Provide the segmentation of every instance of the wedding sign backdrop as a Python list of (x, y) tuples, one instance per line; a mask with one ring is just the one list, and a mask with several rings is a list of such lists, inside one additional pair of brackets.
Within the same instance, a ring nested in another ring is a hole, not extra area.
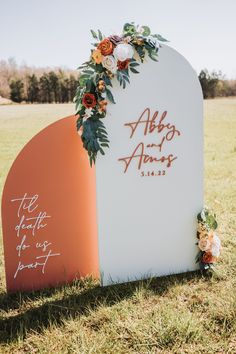
[[(203, 104), (201, 88), (196, 74), (187, 61), (176, 51), (164, 45), (159, 49), (158, 39), (165, 41), (160, 35), (150, 36), (150, 30), (146, 25), (137, 31), (133, 25), (125, 24), (123, 37), (113, 36), (104, 39), (100, 31), (91, 33), (98, 42), (89, 62), (84, 64), (76, 98), (77, 115), (62, 119), (46, 128), (34, 137), (22, 150), (13, 164), (6, 181), (2, 201), (2, 218), (7, 287), (8, 291), (37, 289), (67, 283), (83, 276), (91, 275), (100, 278), (103, 285), (113, 283), (194, 270), (198, 268), (195, 259), (197, 253), (196, 238), (197, 226), (196, 217), (203, 205)], [(138, 61), (134, 59), (135, 49), (144, 65), (140, 65), (138, 76), (137, 71)], [(114, 75), (124, 90), (116, 83), (112, 82), (112, 93), (108, 88)], [(201, 251), (207, 251), (204, 239), (199, 247)], [(113, 103), (108, 108), (104, 95)], [(133, 80), (128, 87), (130, 69)], [(77, 123), (78, 135), (75, 128)], [(149, 57), (145, 56), (145, 49)]]
[(96, 167), (98, 224), (100, 269), (104, 285), (114, 281), (125, 281), (155, 275), (163, 275), (188, 271), (197, 269), (195, 258), (197, 249), (194, 243), (196, 232), (196, 216), (203, 205), (203, 106), (202, 93), (196, 74), (184, 57), (168, 46), (163, 46), (159, 52), (159, 63), (150, 60), (140, 68), (140, 74), (132, 77), (132, 84), (123, 90), (113, 86), (113, 90), (117, 103), (109, 106), (109, 115), (106, 119), (106, 126), (111, 142), (110, 147), (105, 156), (98, 156)]

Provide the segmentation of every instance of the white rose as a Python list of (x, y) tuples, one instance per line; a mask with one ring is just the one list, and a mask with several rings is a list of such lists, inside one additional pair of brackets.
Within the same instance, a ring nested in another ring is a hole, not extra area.
[(218, 236), (214, 233), (212, 241), (212, 245), (211, 252), (214, 257), (219, 257), (220, 254), (221, 242)]
[(221, 246), (221, 242), (218, 236), (217, 236), (214, 232), (212, 242), (220, 247)]
[(124, 61), (133, 57), (134, 53), (134, 51), (133, 47), (129, 44), (125, 43), (120, 43), (122, 44), (118, 44), (114, 50), (113, 55), (114, 53), (115, 58), (120, 61)]
[(211, 242), (207, 239), (203, 238), (199, 241), (198, 246), (199, 247), (201, 251), (206, 251), (210, 250), (211, 244)]
[(85, 111), (85, 115), (87, 118), (91, 117), (91, 116), (93, 112), (93, 108), (86, 108)]
[(105, 67), (108, 70), (113, 73), (115, 73), (117, 69), (117, 64), (116, 59), (111, 55), (107, 55), (109, 56), (104, 56), (102, 60), (102, 64), (104, 68)]

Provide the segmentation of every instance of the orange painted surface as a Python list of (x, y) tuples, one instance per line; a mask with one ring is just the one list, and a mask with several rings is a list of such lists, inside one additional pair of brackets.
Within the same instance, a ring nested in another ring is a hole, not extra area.
[(71, 116), (53, 123), (38, 134), (24, 147), (14, 162), (8, 175), (3, 192), (2, 205), (2, 216), (4, 249), (7, 287), (7, 291), (26, 290), (34, 290), (46, 287), (55, 286), (72, 281), (77, 278), (88, 275), (99, 277), (96, 208), (95, 169), (90, 167), (87, 154), (75, 129), (76, 116)]

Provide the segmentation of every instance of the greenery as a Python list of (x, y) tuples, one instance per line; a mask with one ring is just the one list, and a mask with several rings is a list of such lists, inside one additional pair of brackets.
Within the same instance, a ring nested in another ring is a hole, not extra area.
[(78, 83), (75, 77), (72, 75), (68, 78), (58, 74), (53, 71), (48, 72), (50, 73), (45, 73), (38, 79), (35, 74), (26, 76), (26, 84), (27, 90), (24, 96), (24, 85), (23, 80), (19, 79), (11, 81), (10, 86), (10, 97), (13, 102), (21, 103), (23, 101), (31, 103), (65, 103), (72, 102), (75, 94), (76, 88)]
[(207, 69), (203, 69), (200, 73), (198, 77), (202, 88), (204, 98), (226, 97), (231, 96), (236, 96), (236, 80), (226, 80), (222, 74), (223, 73), (214, 71), (210, 73)]
[(207, 207), (204, 207), (203, 209), (197, 216), (198, 223), (203, 224), (209, 232), (211, 230), (216, 230), (216, 229), (218, 225), (216, 219), (216, 215), (211, 213)]
[(13, 59), (9, 59), (8, 61), (0, 60), (0, 95), (6, 98), (10, 98), (13, 102), (20, 103), (65, 103), (72, 102), (75, 95), (77, 84), (78, 86), (78, 73), (69, 69), (53, 68), (33, 68), (26, 66), (18, 66)]
[[(3, 60), (0, 60), (0, 103), (5, 100), (1, 98), (12, 99), (13, 102), (20, 103), (37, 103), (72, 102), (78, 83), (78, 72), (64, 68), (37, 68), (24, 65), (19, 66), (13, 58), (9, 58), (7, 61)], [(222, 73), (214, 71), (210, 73), (206, 68), (199, 73), (199, 79), (202, 86), (204, 98), (210, 98), (236, 96), (236, 80), (227, 80)], [(129, 67), (130, 73), (138, 73), (138, 70), (133, 65)], [(81, 85), (85, 81), (86, 77), (79, 81)], [(160, 40), (160, 36), (158, 35), (156, 40)], [(106, 82), (109, 86), (109, 77)]]
[[(168, 41), (161, 36), (156, 34), (152, 35), (148, 26), (135, 26), (134, 23), (126, 23), (123, 28), (123, 32), (121, 36), (114, 35), (105, 38), (99, 29), (98, 32), (91, 30), (92, 35), (96, 42), (92, 45), (96, 48), (91, 51), (91, 58), (79, 67), (80, 71), (81, 69), (79, 83), (74, 100), (76, 107), (76, 115), (78, 115), (77, 126), (77, 131), (81, 130), (81, 138), (83, 143), (83, 147), (87, 150), (91, 167), (96, 160), (98, 153), (105, 154), (103, 147), (109, 147), (109, 141), (105, 126), (101, 121), (106, 115), (106, 108), (107, 102), (105, 98), (112, 103), (115, 103), (112, 93), (108, 87), (112, 87), (112, 79), (116, 78), (123, 89), (130, 83), (130, 72), (137, 74), (137, 67), (143, 62), (146, 55), (152, 60), (157, 61), (159, 45), (159, 41), (165, 42)], [(127, 53), (121, 60), (115, 51), (121, 46)], [(138, 58), (134, 57), (135, 52)]]
[[(98, 354), (161, 353), (166, 354), (171, 353), (210, 354), (221, 353), (234, 354), (236, 346), (236, 298), (235, 294), (236, 278), (236, 260), (235, 219), (236, 191), (233, 187), (235, 182), (236, 145), (235, 141), (236, 119), (236, 99), (205, 100), (205, 203), (215, 211), (218, 217), (218, 232), (223, 243), (223, 248), (215, 274), (206, 278), (197, 272), (176, 276), (172, 276), (101, 288), (97, 282), (90, 279), (77, 281), (70, 286), (29, 293), (6, 294), (3, 261), (3, 250), (0, 251), (0, 340), (2, 353), (94, 353)], [(8, 170), (16, 155), (26, 142), (43, 127), (64, 116), (73, 114), (74, 105), (38, 105), (0, 106), (0, 156), (1, 164), (0, 177), (1, 191)]]
[(199, 252), (196, 257), (196, 262), (198, 262), (201, 270), (204, 271), (212, 271), (215, 267), (215, 263), (220, 255), (221, 246), (221, 242), (219, 236), (213, 232), (217, 229), (218, 224), (216, 220), (216, 214), (214, 214), (206, 207), (204, 207), (201, 212), (198, 213), (197, 217), (198, 225), (197, 236), (198, 240), (197, 244), (199, 248)]
[(22, 81), (19, 79), (15, 80), (13, 80), (10, 84), (11, 93), (10, 96), (11, 100), (18, 103), (22, 102), (23, 98), (23, 89), (24, 85)]

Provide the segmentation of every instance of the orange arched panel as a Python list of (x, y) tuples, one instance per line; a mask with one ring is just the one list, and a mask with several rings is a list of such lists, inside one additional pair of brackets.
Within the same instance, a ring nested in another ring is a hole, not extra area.
[(95, 169), (90, 167), (87, 154), (75, 129), (76, 117), (71, 116), (53, 123), (38, 134), (23, 148), (14, 162), (8, 175), (3, 192), (2, 203), (2, 215), (6, 278), (8, 291), (25, 290), (33, 290), (70, 282), (77, 278), (88, 275), (99, 276), (98, 259), (96, 208)]

